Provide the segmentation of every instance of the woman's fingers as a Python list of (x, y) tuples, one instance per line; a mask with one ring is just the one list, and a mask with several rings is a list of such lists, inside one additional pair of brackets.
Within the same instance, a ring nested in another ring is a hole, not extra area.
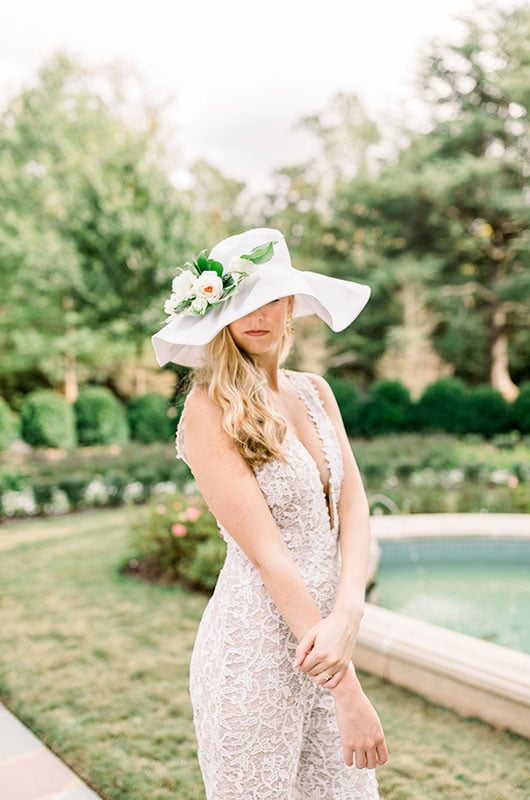
[(388, 753), (385, 740), (376, 747), (377, 761), (378, 764), (385, 764), (388, 759)]
[(332, 689), (336, 688), (336, 687), (341, 681), (345, 674), (346, 670), (339, 670), (333, 674), (329, 680), (325, 680), (324, 684), (325, 688)]
[(316, 637), (316, 632), (312, 627), (300, 641), (295, 652), (295, 660), (293, 666), (295, 668), (299, 667), (306, 671), (304, 663), (307, 656), (313, 648)]
[(351, 749), (343, 746), (344, 763), (348, 766), (354, 766), (359, 769), (374, 769), (378, 764), (385, 763), (385, 761), (380, 761), (377, 754), (378, 748), (373, 748), (365, 749), (361, 748)]
[(343, 755), (344, 763), (348, 766), (353, 766), (354, 760), (354, 756), (353, 752), (350, 747), (346, 747), (343, 743)]
[(327, 669), (322, 671), (315, 676), (315, 681), (325, 688), (330, 689), (334, 689), (340, 682), (344, 676), (345, 670), (342, 669), (335, 672), (331, 669)]
[(361, 769), (365, 768), (367, 765), (366, 752), (363, 748), (353, 750), (353, 761), (356, 768)]

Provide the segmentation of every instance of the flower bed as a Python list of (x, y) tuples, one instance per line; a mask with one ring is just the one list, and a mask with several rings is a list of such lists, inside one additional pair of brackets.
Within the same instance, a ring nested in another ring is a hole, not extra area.
[(136, 443), (123, 446), (81, 448), (72, 452), (57, 450), (36, 449), (21, 457), (8, 461), (6, 456), (0, 463), (0, 517), (7, 518), (60, 514), (93, 507), (114, 507), (129, 503), (142, 503), (150, 497), (180, 490), (191, 482), (191, 475), (186, 465), (175, 457), (174, 446), (166, 444), (141, 445)]
[[(527, 442), (505, 437), (496, 444), (473, 436), (462, 439), (449, 435), (393, 434), (371, 440), (353, 439), (353, 449), (362, 472), (373, 511), (389, 513), (468, 512), (530, 512), (530, 451)], [(187, 487), (195, 491), (191, 473), (184, 463), (176, 458), (173, 444), (158, 443), (147, 445), (132, 443), (124, 446), (82, 448), (72, 451), (34, 449), (17, 458), (4, 455), (0, 461), (0, 519), (64, 513), (74, 510), (131, 503), (141, 504), (151, 497), (180, 491)]]

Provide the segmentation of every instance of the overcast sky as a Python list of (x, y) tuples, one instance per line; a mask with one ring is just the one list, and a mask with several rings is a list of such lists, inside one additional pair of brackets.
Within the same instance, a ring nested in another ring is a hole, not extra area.
[[(30, 81), (43, 61), (59, 48), (91, 65), (117, 60), (136, 66), (155, 96), (173, 96), (171, 113), (185, 160), (204, 157), (228, 174), (262, 188), (273, 169), (297, 161), (308, 152), (308, 141), (294, 126), (302, 116), (320, 111), (337, 91), (357, 92), (368, 112), (376, 118), (411, 113), (412, 83), (419, 54), (424, 51), (433, 37), (454, 38), (460, 29), (455, 16), (474, 8), (473, 0), (268, 0), (259, 4), (248, 0), (89, 0), (12, 0), (0, 10), (0, 100)], [(496, 7), (513, 6), (512, 0), (493, 0)]]

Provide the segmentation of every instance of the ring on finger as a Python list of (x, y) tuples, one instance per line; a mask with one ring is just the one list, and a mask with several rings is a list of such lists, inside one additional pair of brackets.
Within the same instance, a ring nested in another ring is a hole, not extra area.
[(330, 680), (333, 676), (327, 671), (326, 671), (322, 673), (324, 678), (326, 682)]

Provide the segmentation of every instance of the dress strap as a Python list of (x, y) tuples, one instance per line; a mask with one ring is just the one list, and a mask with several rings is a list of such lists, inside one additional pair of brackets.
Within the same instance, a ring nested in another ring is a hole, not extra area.
[(184, 422), (185, 414), (184, 409), (183, 409), (177, 426), (175, 438), (176, 457), (182, 459), (187, 465), (188, 463), (186, 457), (184, 444), (184, 440), (185, 420)]
[(295, 387), (299, 395), (304, 402), (313, 421), (321, 437), (323, 433), (323, 426), (329, 419), (319, 392), (317, 387), (308, 375), (298, 372), (290, 370), (284, 370)]

